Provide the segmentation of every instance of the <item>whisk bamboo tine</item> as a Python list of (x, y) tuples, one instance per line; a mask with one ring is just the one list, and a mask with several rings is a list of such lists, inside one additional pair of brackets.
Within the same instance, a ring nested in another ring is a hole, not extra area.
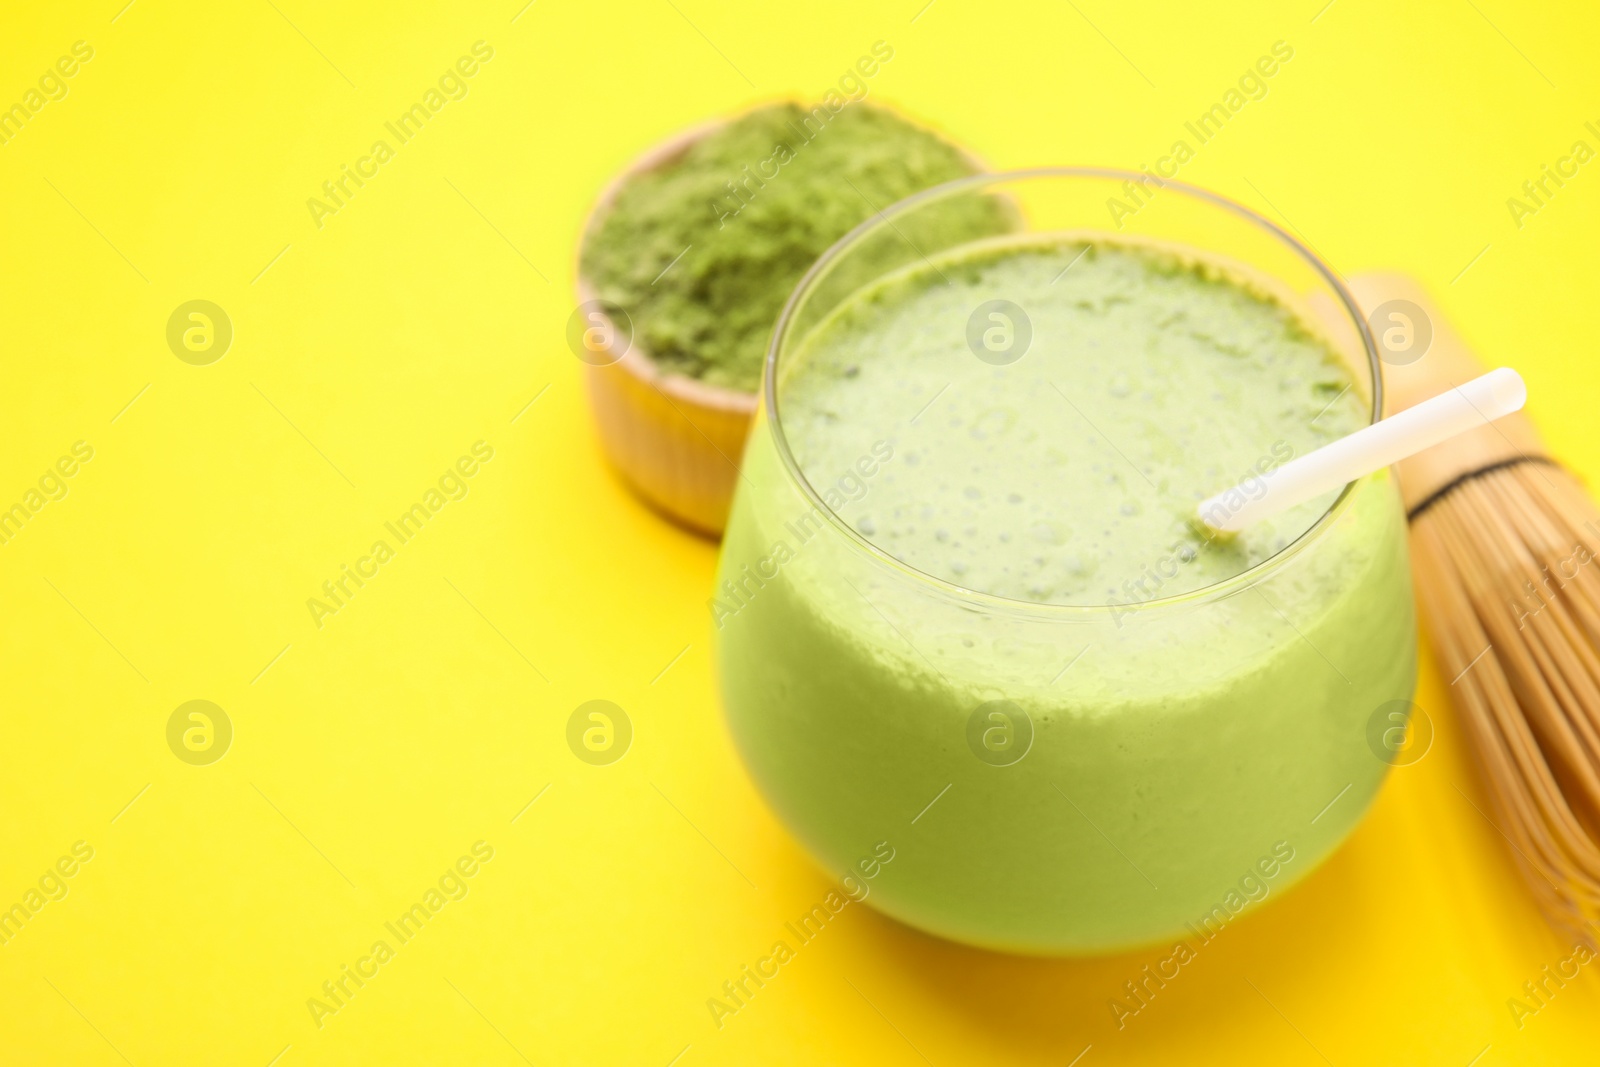
[[(1576, 822), (1567, 798), (1584, 795), (1584, 786), (1600, 786), (1586, 762), (1571, 724), (1562, 712), (1564, 701), (1558, 674), (1537, 640), (1520, 644), (1503, 617), (1481, 601), (1477, 606), (1480, 616), (1487, 615), (1491, 624), (1485, 633), (1492, 645), (1500, 650), (1495, 662), (1501, 668), (1513, 702), (1495, 708), (1496, 718), (1511, 737), (1519, 768), (1527, 776), (1542, 817), (1556, 830), (1566, 851), (1583, 850), (1588, 839)], [(1465, 562), (1462, 570), (1478, 593), (1483, 593), (1482, 558)], [(1474, 547), (1460, 529), (1471, 505), (1464, 503), (1462, 515), (1450, 521), (1456, 528), (1458, 553), (1474, 552)], [(1574, 772), (1588, 772), (1588, 781), (1570, 781)], [(1491, 524), (1495, 519), (1479, 514)]]

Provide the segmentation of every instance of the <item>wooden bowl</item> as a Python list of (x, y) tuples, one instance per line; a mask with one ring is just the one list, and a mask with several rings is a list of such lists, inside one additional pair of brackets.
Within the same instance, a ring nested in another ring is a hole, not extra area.
[[(604, 348), (585, 361), (585, 378), (604, 453), (628, 484), (653, 507), (690, 529), (713, 538), (721, 536), (727, 518), (747, 434), (757, 406), (757, 394), (715, 386), (662, 369), (636, 340), (625, 339), (614, 323), (607, 333), (622, 353)], [(612, 180), (600, 195), (583, 229), (585, 241), (630, 177), (676, 163), (694, 143), (725, 124), (721, 120), (693, 128), (647, 152)], [(597, 291), (582, 274), (580, 245), (576, 287), (580, 304), (597, 300)]]

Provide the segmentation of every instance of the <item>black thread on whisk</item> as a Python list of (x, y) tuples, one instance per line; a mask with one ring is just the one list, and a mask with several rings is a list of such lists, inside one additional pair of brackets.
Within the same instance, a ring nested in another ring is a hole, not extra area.
[(1560, 466), (1555, 460), (1543, 455), (1522, 455), (1498, 461), (1464, 473), (1449, 481), (1429, 495), (1407, 513), (1408, 522), (1414, 521), (1430, 507), (1464, 484), (1499, 470), (1526, 463), (1538, 463), (1553, 466)]

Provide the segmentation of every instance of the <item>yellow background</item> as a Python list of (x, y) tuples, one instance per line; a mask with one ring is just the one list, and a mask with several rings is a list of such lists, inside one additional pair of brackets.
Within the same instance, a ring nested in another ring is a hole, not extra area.
[[(715, 547), (664, 524), (620, 487), (599, 457), (566, 329), (575, 239), (600, 184), (645, 147), (708, 116), (779, 94), (819, 95), (879, 39), (896, 49), (870, 88), (1003, 166), (1150, 163), (1278, 39), (1296, 55), (1182, 174), (1289, 223), (1343, 272), (1392, 267), (1421, 275), (1485, 357), (1521, 368), (1553, 450), (1590, 478), (1600, 473), (1592, 338), (1600, 163), (1591, 163), (1519, 231), (1504, 202), (1600, 121), (1593, 12), (1492, 0), (1198, 5), (855, 0), (789, 7), (714, 0), (567, 0), (339, 5), (303, 1), (7, 3), (0, 34), (0, 105), (16, 101), (79, 39), (96, 54), (0, 153), (1, 505), (10, 506), (78, 439), (96, 454), (0, 553), (0, 906), (19, 899), (78, 840), (96, 853), (0, 953), (0, 1062), (21, 1064), (668, 1063), (1064, 1063), (1503, 1064), (1594, 1063), (1597, 998), (1592, 968), (1518, 1030), (1505, 1001), (1570, 951), (1543, 928), (1492, 825), (1435, 667), (1425, 659), (1418, 701), (1439, 728), (1429, 756), (1395, 772), (1360, 831), (1309, 881), (1228, 930), (1119, 1033), (1106, 1005), (1156, 952), (1076, 962), (1014, 959), (940, 943), (852, 905), (720, 1031), (704, 1003), (828, 888), (753, 792), (719, 720), (706, 607)], [(480, 438), (496, 452), (454, 501), (319, 630), (305, 604)], [(454, 901), (319, 1030), (305, 1005), (478, 839), (496, 851)], [(321, 230), (305, 205), (480, 38), (495, 58)], [(571, 710), (598, 697), (625, 707), (637, 731), (630, 753), (608, 768), (579, 763), (563, 740)], [(214, 700), (234, 723), (232, 750), (210, 767), (181, 763), (165, 743), (168, 716), (189, 699)], [(236, 336), (219, 363), (191, 367), (166, 347), (167, 317), (191, 298), (224, 307)]]

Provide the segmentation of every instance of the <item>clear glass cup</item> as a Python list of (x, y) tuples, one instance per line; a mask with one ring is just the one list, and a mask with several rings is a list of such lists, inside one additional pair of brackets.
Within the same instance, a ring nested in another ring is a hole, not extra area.
[(783, 410), (792, 354), (814, 328), (863, 285), (970, 239), (973, 227), (950, 219), (1002, 219), (1007, 234), (1068, 234), (1183, 246), (1251, 277), (1316, 326), (1344, 360), (1376, 419), (1382, 407), (1379, 363), (1369, 330), (1340, 280), (1309, 249), (1273, 223), (1217, 195), (1148, 175), (1075, 167), (983, 176), (946, 184), (884, 209), (837, 243), (806, 275), (777, 323), (712, 599), (720, 677), (731, 734), (761, 792), (818, 863), (890, 916), (943, 937), (994, 949), (1041, 954), (1089, 954), (1209, 935), (1307, 874), (1355, 827), (1395, 759), (1373, 736), (1373, 722), (1390, 731), (1415, 682), (1415, 632), (1402, 507), (1388, 471), (1351, 483), (1298, 541), (1236, 577), (1190, 592), (1110, 606), (1036, 604), (968, 590), (902, 564), (839, 519), (832, 508), (893, 461), (893, 440), (863, 455), (853, 471), (805, 474), (785, 440)]

